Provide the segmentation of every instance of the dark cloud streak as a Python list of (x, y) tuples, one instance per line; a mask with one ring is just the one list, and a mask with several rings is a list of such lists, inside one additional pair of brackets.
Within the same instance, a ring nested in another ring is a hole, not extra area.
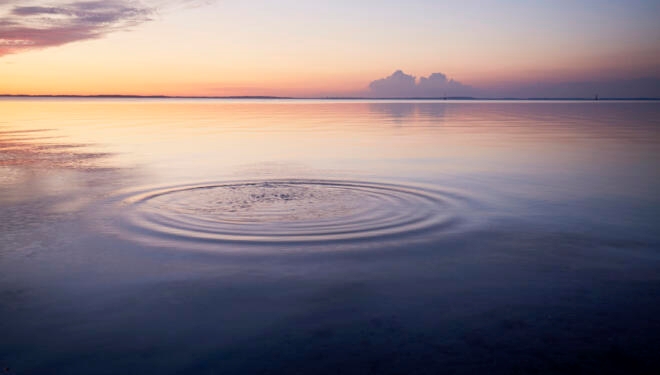
[(149, 0), (141, 1), (119, 0), (110, 0), (62, 1), (54, 0), (44, 4), (10, 5), (6, 2), (0, 1), (0, 56), (36, 49), (57, 46), (73, 42), (99, 38), (109, 33), (128, 29), (154, 19), (160, 9), (180, 5), (188, 6), (208, 4), (210, 0)]

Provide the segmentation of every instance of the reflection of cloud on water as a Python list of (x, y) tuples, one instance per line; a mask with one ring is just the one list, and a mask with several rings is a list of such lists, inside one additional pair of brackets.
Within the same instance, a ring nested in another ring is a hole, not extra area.
[(440, 104), (433, 102), (424, 102), (422, 103), (417, 103), (416, 105), (417, 113), (421, 118), (435, 120), (439, 120), (445, 117), (446, 113), (447, 105), (445, 104)]
[(94, 195), (89, 193), (106, 189), (120, 179), (116, 169), (103, 166), (101, 162), (112, 154), (84, 151), (88, 145), (57, 142), (60, 138), (52, 131), (44, 128), (35, 130), (0, 130), (0, 208), (0, 235), (8, 237), (7, 247), (15, 251), (31, 244), (40, 237), (38, 228), (43, 224), (63, 220), (66, 214), (78, 211), (87, 204)]
[(425, 121), (437, 121), (442, 119), (445, 115), (446, 105), (435, 102), (376, 102), (374, 103), (369, 103), (369, 109), (371, 113), (384, 118), (387, 121), (398, 123), (405, 120), (413, 119)]
[(59, 138), (50, 134), (50, 130), (44, 129), (37, 130), (5, 131), (0, 131), (0, 167), (20, 167), (41, 168), (50, 170), (59, 168), (76, 169), (95, 169), (97, 161), (110, 155), (106, 153), (97, 153), (79, 151), (87, 145), (45, 142)]
[(369, 109), (372, 113), (384, 116), (392, 120), (403, 119), (410, 117), (414, 115), (416, 110), (416, 103), (396, 102), (395, 103), (389, 102), (384, 102), (380, 103), (369, 103)]
[(54, 140), (46, 135), (52, 132), (23, 133), (23, 137), (7, 132), (0, 134), (0, 236), (0, 257), (6, 261), (16, 258), (21, 265), (24, 259), (43, 261), (44, 257), (57, 256), (51, 254), (69, 250), (73, 245), (90, 234), (89, 228), (101, 212), (90, 211), (91, 203), (113, 191), (134, 177), (132, 171), (109, 167), (102, 162), (109, 154), (85, 152), (85, 146), (68, 144), (39, 144), (45, 137), (47, 143)]

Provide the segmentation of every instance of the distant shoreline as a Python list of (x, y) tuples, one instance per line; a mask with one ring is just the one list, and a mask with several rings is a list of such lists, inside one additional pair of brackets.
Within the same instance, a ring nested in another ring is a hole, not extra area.
[(634, 98), (585, 98), (581, 97), (571, 98), (536, 97), (526, 98), (507, 97), (497, 98), (459, 97), (350, 97), (291, 97), (269, 96), (180, 96), (158, 95), (26, 95), (0, 94), (0, 98), (70, 98), (93, 99), (233, 99), (256, 100), (353, 100), (357, 101), (362, 100), (387, 101), (389, 100), (420, 101), (458, 100), (463, 101), (660, 101), (660, 98), (648, 98), (644, 97)]

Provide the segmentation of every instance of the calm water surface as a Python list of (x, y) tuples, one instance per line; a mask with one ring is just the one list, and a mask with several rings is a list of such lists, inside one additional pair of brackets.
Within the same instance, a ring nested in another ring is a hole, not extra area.
[(496, 373), (653, 373), (660, 368), (660, 198), (660, 103), (648, 102), (258, 101), (204, 100), (0, 99), (0, 365), (15, 374), (130, 374), (373, 373), (377, 374)]

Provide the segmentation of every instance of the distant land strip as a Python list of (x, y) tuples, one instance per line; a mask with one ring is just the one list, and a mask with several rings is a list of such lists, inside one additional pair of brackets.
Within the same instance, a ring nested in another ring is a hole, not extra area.
[(563, 97), (528, 97), (530, 98), (518, 97), (485, 98), (473, 97), (334, 97), (298, 97), (276, 96), (186, 96), (154, 95), (114, 95), (110, 94), (94, 95), (39, 95), (17, 94), (0, 94), (0, 98), (93, 98), (104, 99), (241, 99), (264, 100), (392, 100), (425, 101), (452, 100), (477, 101), (660, 101), (659, 97), (645, 97), (623, 98), (611, 97), (607, 98)]

